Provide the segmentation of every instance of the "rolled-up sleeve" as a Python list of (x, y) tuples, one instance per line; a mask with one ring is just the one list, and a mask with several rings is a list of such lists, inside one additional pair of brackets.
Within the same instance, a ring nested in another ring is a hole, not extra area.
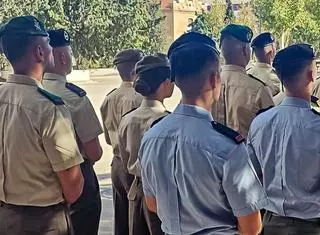
[(230, 152), (231, 156), (228, 161), (224, 164), (223, 169), (223, 178), (222, 182), (224, 190), (227, 196), (228, 201), (233, 211), (233, 214), (238, 217), (241, 216), (245, 216), (253, 213), (264, 208), (268, 204), (268, 200), (265, 192), (258, 178), (248, 154), (247, 150), (244, 144), (240, 144), (231, 153)]

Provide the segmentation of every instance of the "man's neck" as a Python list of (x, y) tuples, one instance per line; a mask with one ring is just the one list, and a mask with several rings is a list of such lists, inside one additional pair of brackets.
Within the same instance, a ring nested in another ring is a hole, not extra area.
[(36, 72), (32, 71), (28, 71), (16, 69), (14, 69), (14, 74), (23, 75), (27, 76), (33, 79), (39, 83), (42, 83), (43, 77), (43, 73)]
[(309, 102), (311, 102), (311, 97), (312, 95), (307, 93), (303, 93), (299, 91), (290, 91), (286, 89), (285, 92), (286, 96), (291, 97), (293, 97), (305, 100)]
[(205, 99), (205, 97), (203, 97), (189, 98), (183, 95), (182, 94), (181, 104), (193, 105), (196, 106), (206, 109), (207, 111), (211, 113), (212, 109), (212, 102), (208, 102), (208, 99)]
[(226, 65), (234, 65), (244, 68), (246, 68), (246, 64), (245, 66), (244, 63), (242, 63), (235, 61), (230, 61), (232, 60), (228, 61), (226, 59), (225, 64)]

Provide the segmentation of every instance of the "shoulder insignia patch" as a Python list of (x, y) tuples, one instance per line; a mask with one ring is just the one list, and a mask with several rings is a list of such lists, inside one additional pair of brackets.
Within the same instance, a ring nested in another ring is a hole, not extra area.
[(151, 128), (161, 121), (163, 119), (169, 114), (172, 112), (167, 111), (167, 114), (157, 119), (151, 124), (150, 128)]
[(110, 95), (112, 93), (118, 89), (116, 88), (115, 88), (109, 92), (106, 96)]
[(318, 98), (315, 96), (311, 96), (311, 102), (317, 106), (318, 107), (320, 107), (320, 103), (319, 98)]
[(274, 107), (275, 106), (270, 106), (268, 107), (260, 110), (256, 113), (256, 117), (257, 116), (262, 113), (265, 112)]
[(230, 128), (227, 127), (217, 122), (213, 121), (212, 124), (213, 128), (220, 133), (233, 140), (236, 144), (240, 144), (245, 141), (245, 139), (242, 135), (235, 131)]
[(252, 78), (257, 81), (258, 81), (264, 85), (265, 87), (266, 85), (266, 83), (257, 78), (251, 74), (248, 74), (248, 76)]
[(72, 83), (68, 83), (68, 81), (65, 86), (66, 86), (66, 88), (75, 93), (80, 97), (82, 97), (86, 95), (86, 91), (85, 91), (81, 88), (77, 86)]
[(60, 97), (53, 94), (43, 89), (38, 87), (38, 92), (54, 103), (56, 105), (63, 105), (65, 104), (63, 100)]
[(138, 108), (133, 108), (133, 109), (125, 113), (121, 116), (122, 118), (132, 112)]
[(312, 112), (315, 114), (320, 116), (320, 113), (314, 109), (312, 109)]

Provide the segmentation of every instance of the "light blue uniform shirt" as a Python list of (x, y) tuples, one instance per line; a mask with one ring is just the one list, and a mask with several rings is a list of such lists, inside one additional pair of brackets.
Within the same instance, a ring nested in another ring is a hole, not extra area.
[(142, 171), (142, 181), (145, 195), (155, 197), (157, 201), (157, 209), (158, 215), (162, 222), (162, 229), (165, 233), (177, 235), (184, 234), (213, 234), (217, 235), (238, 234), (236, 216), (242, 216), (250, 214), (266, 206), (268, 201), (262, 186), (259, 181), (249, 157), (245, 144), (237, 144), (231, 139), (214, 130), (211, 123), (213, 119), (210, 113), (199, 107), (187, 105), (179, 105), (174, 112), (166, 117), (147, 132), (142, 139), (139, 155)]
[(259, 115), (253, 122), (248, 137), (248, 147), (250, 156), (259, 176), (262, 176), (262, 181), (270, 202), (266, 209), (283, 216), (294, 217), (305, 219), (316, 218), (320, 218), (320, 116), (312, 111), (310, 105), (307, 101), (300, 99), (287, 96), (279, 106)]

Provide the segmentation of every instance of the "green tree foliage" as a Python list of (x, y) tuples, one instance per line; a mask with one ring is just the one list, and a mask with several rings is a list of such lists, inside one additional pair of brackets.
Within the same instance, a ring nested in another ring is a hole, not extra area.
[(318, 39), (320, 35), (320, 2), (317, 0), (254, 0), (254, 10), (257, 16), (262, 22), (264, 28), (271, 31), (280, 39), (282, 48), (283, 47), (295, 42), (307, 42), (313, 44), (320, 50), (320, 43)]
[[(161, 13), (159, 1), (153, 0), (148, 1), (142, 0), (39, 0), (0, 0), (0, 22), (4, 22), (12, 17), (20, 15), (34, 15), (43, 21), (48, 28), (64, 28), (68, 30), (72, 38), (72, 46), (78, 67), (84, 69), (111, 66), (113, 57), (116, 53), (123, 49), (130, 48), (139, 48), (147, 52), (157, 52), (161, 50), (164, 42), (161, 27), (162, 22), (164, 18)], [(0, 63), (3, 62), (3, 58), (1, 58)]]

